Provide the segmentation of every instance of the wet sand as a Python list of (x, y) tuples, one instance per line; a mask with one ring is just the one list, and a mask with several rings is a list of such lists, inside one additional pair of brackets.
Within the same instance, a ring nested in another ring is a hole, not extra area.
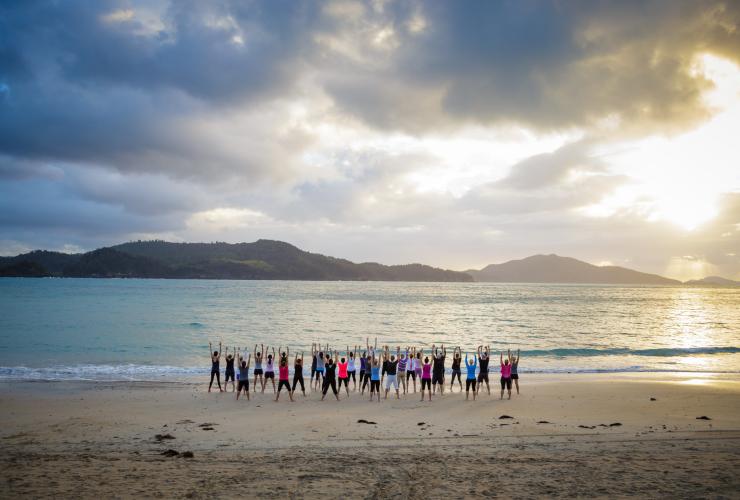
[[(499, 496), (523, 498), (564, 496), (740, 497), (740, 380), (728, 376), (643, 374), (633, 375), (572, 375), (523, 375), (521, 395), (500, 401), (497, 386), (473, 403), (457, 392), (420, 403), (417, 395), (371, 403), (356, 392), (338, 402), (329, 396), (323, 403), (315, 392), (290, 404), (286, 392), (276, 404), (270, 392), (235, 401), (233, 393), (207, 393), (205, 384), (176, 383), (0, 382), (0, 495), (5, 498), (58, 496), (93, 497), (263, 497), (276, 494), (297, 497), (421, 498)], [(161, 454), (169, 449), (178, 452), (173, 457)]]

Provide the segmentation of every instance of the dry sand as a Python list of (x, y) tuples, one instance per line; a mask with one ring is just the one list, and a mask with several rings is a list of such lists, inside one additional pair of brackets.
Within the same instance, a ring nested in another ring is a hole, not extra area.
[[(236, 402), (232, 393), (207, 393), (205, 384), (171, 383), (0, 382), (0, 497), (26, 497), (265, 497), (277, 494), (290, 497), (426, 498), (495, 496), (520, 498), (565, 496), (590, 497), (634, 496), (740, 498), (740, 380), (726, 376), (634, 375), (574, 375), (523, 375), (521, 395), (500, 402), (497, 386), (474, 402), (455, 392), (422, 404), (415, 395), (373, 403), (353, 392), (349, 399), (320, 401), (316, 393), (290, 404), (286, 393), (277, 404), (268, 393)], [(193, 452), (192, 458), (162, 456), (167, 449)], [(175, 437), (158, 441), (157, 434)], [(357, 423), (360, 418), (377, 424)]]

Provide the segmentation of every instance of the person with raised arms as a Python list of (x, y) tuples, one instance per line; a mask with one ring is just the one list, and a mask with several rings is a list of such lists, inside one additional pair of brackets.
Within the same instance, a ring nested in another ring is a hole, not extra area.
[(384, 399), (387, 399), (388, 393), (391, 386), (393, 386), (395, 390), (397, 399), (400, 399), (398, 382), (397, 377), (397, 372), (398, 360), (395, 355), (390, 354), (388, 346), (385, 346), (384, 355), (385, 360), (384, 365), (384, 370), (387, 376), (385, 387), (385, 394)]
[(231, 381), (232, 389), (233, 393), (235, 389), (235, 369), (234, 365), (235, 361), (236, 348), (234, 347), (233, 351), (230, 355), (228, 345), (224, 352), (226, 363), (225, 372), (225, 376), (224, 389), (226, 389), (228, 382)]
[(370, 366), (370, 401), (374, 400), (373, 399), (373, 394), (377, 395), (377, 400), (379, 404), (380, 401), (380, 384), (381, 378), (380, 373), (381, 369), (379, 360), (375, 355), (375, 351), (373, 350), (369, 357), (368, 362)]
[(450, 391), (452, 394), (455, 378), (457, 377), (460, 389), (460, 392), (462, 392), (461, 374), (461, 350), (459, 346), (454, 349), (453, 354), (452, 365), (451, 370), (452, 374), (451, 381)]
[(278, 350), (279, 356), (279, 364), (278, 368), (279, 374), (279, 381), (275, 401), (276, 403), (279, 399), (280, 393), (284, 385), (289, 395), (290, 401), (294, 402), (291, 388), (289, 380), (289, 348), (286, 348), (286, 352), (280, 353), (280, 346)]
[(327, 359), (325, 367), (325, 374), (322, 392), (322, 396), (321, 401), (323, 401), (328, 391), (330, 386), (338, 402), (339, 400), (336, 378), (337, 361), (336, 357), (337, 355), (335, 352), (333, 358), (327, 344)]
[(517, 354), (515, 358), (512, 358), (511, 365), (511, 377), (514, 383), (515, 383), (517, 395), (519, 395), (519, 382), (518, 367), (520, 356), (520, 351), (521, 350), (517, 349)]
[(259, 380), (261, 384), (262, 392), (264, 392), (265, 382), (263, 375), (263, 370), (262, 363), (264, 356), (264, 345), (260, 343), (260, 351), (257, 350), (257, 345), (255, 344), (254, 352), (255, 356), (254, 378), (253, 387), (256, 394), (257, 388), (257, 380)]
[(410, 377), (413, 381), (413, 392), (416, 393), (416, 380), (421, 377), (421, 354), (416, 352), (416, 347), (412, 347), (411, 350), (409, 365), (406, 376), (406, 384), (408, 387), (408, 380)]
[(316, 376), (317, 358), (316, 354), (317, 352), (315, 343), (312, 343), (311, 348), (311, 356), (312, 360), (311, 367), (310, 382), (312, 386), (313, 387), (315, 376)]
[(438, 385), (442, 396), (444, 393), (445, 365), (446, 353), (446, 349), (442, 343), (441, 347), (441, 351), (435, 348), (435, 345), (432, 346), (433, 367), (432, 380), (432, 387), (435, 392)]
[[(421, 369), (421, 401), (424, 402), (424, 389), (428, 388), (429, 400), (431, 403), (432, 395), (432, 379), (431, 377), (432, 365), (428, 357), (425, 357)], [(422, 348), (418, 354), (420, 358), (423, 354), (423, 350)]]
[[(343, 384), (344, 384), (346, 392), (347, 397), (349, 398), (349, 391), (348, 387), (349, 377), (348, 370), (349, 362), (346, 357), (342, 357), (337, 363), (337, 367), (339, 380), (339, 387), (340, 392)], [(348, 356), (348, 351), (344, 353)]]
[(356, 355), (358, 352), (358, 347), (356, 344), (354, 347), (354, 351), (349, 351), (349, 346), (347, 346), (348, 354), (348, 369), (347, 367), (348, 378), (352, 380), (353, 384), (353, 391), (357, 391), (356, 368)]
[(217, 380), (218, 386), (220, 392), (224, 392), (221, 386), (220, 381), (220, 362), (221, 356), (222, 344), (223, 343), (219, 342), (219, 349), (216, 351), (213, 350), (211, 341), (209, 344), (209, 351), (212, 363), (210, 377), (210, 381), (208, 391), (210, 394), (212, 387), (214, 376)]
[(247, 355), (247, 360), (244, 359), (241, 351), (237, 351), (237, 356), (239, 364), (238, 369), (238, 382), (236, 394), (236, 400), (238, 400), (241, 392), (243, 390), (248, 400), (250, 400), (249, 387), (249, 369), (251, 358), (251, 354), (245, 353), (243, 354)]
[(300, 358), (296, 352), (294, 363), (294, 371), (292, 387), (292, 392), (294, 393), (296, 389), (298, 383), (300, 383), (301, 389), (305, 398), (306, 394), (303, 375), (303, 368), (304, 354), (305, 353), (301, 352)]
[(362, 384), (361, 391), (361, 395), (364, 395), (364, 392), (366, 385), (370, 385), (372, 389), (371, 379), (371, 375), (372, 361), (375, 355), (375, 351), (377, 348), (377, 336), (375, 339), (375, 343), (374, 348), (371, 348), (369, 342), (369, 337), (366, 337), (366, 342), (367, 354), (365, 360), (365, 371), (364, 380)]
[(407, 384), (406, 380), (407, 378), (406, 373), (409, 368), (410, 370), (409, 355), (409, 349), (407, 345), (405, 352), (403, 353), (400, 352), (400, 347), (397, 348), (398, 371), (397, 379), (403, 389), (404, 396), (407, 392)]
[(476, 370), (478, 363), (478, 359), (474, 354), (473, 359), (469, 359), (468, 353), (466, 351), (465, 362), (467, 371), (466, 384), (466, 402), (469, 398), (469, 394), (471, 385), (473, 390), (473, 398), (475, 402), (476, 396)]
[(490, 354), (490, 346), (486, 346), (484, 351), (482, 346), (478, 346), (477, 351), (478, 356), (478, 360), (480, 367), (478, 378), (478, 391), (482, 390), (483, 382), (485, 382), (488, 394), (490, 397), (489, 377), (488, 372), (489, 368)]
[(365, 374), (367, 365), (366, 364), (366, 351), (363, 351), (359, 356), (360, 367), (359, 374), (359, 384), (362, 395), (364, 393), (365, 381)]
[(501, 394), (500, 399), (503, 399), (503, 396), (505, 388), (508, 389), (508, 399), (511, 399), (511, 389), (512, 385), (511, 372), (511, 366), (510, 362), (511, 356), (510, 349), (508, 352), (508, 356), (505, 360), (503, 357), (503, 352), (501, 352), (500, 360), (501, 362)]
[[(321, 344), (318, 344), (318, 348), (315, 354), (316, 364), (316, 376), (315, 385), (316, 389), (323, 389), (325, 378), (325, 366), (326, 362), (325, 355), (324, 351), (321, 351)], [(327, 345), (327, 352), (328, 350), (328, 343)]]
[[(273, 346), (272, 350), (272, 354), (267, 354), (267, 359), (265, 364), (264, 375), (265, 381), (262, 388), (262, 393), (264, 393), (265, 387), (268, 379), (271, 381), (274, 395), (276, 393), (275, 376), (274, 370), (275, 356), (275, 350)], [(265, 350), (265, 352), (269, 352), (270, 348), (269, 345)]]

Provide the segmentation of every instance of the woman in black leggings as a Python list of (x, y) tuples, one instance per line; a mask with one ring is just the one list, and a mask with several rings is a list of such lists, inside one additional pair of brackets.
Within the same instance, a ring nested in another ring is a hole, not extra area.
[(211, 354), (211, 359), (212, 365), (210, 377), (210, 381), (208, 391), (210, 394), (214, 378), (214, 376), (217, 380), (218, 386), (220, 392), (224, 392), (221, 386), (220, 381), (220, 364), (222, 345), (219, 341), (219, 351), (213, 351), (211, 342), (209, 342), (209, 351)]
[(295, 392), (298, 383), (300, 383), (301, 388), (304, 398), (306, 395), (303, 374), (303, 353), (302, 351), (300, 357), (296, 353), (294, 364), (294, 373), (292, 385), (292, 391)]
[(325, 375), (322, 392), (322, 396), (321, 400), (323, 401), (330, 387), (331, 387), (337, 401), (339, 401), (338, 391), (336, 378), (337, 360), (337, 355), (335, 352), (334, 356), (329, 355), (325, 368)]

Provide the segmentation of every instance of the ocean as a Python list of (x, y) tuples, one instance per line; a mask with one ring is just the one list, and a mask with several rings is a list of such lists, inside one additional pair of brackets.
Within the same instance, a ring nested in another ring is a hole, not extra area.
[(210, 371), (208, 341), (252, 350), (257, 342), (309, 353), (312, 341), (340, 348), (364, 344), (367, 336), (380, 345), (429, 347), (434, 343), (473, 351), (477, 345), (490, 345), (495, 354), (508, 348), (521, 350), (520, 373), (607, 372), (663, 372), (740, 373), (740, 290), (679, 287), (527, 284), (168, 280), (120, 279), (43, 279), (1, 278), (0, 283), (0, 379), (63, 380), (187, 380)]

